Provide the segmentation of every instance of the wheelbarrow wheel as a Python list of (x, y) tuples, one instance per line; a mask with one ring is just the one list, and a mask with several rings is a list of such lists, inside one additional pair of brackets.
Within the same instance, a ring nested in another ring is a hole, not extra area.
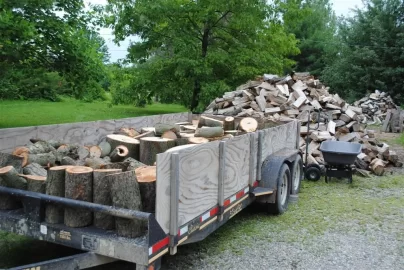
[(321, 177), (321, 172), (319, 168), (315, 167), (309, 167), (308, 169), (307, 167), (305, 174), (305, 178), (310, 181), (318, 181)]
[(303, 169), (303, 163), (302, 159), (300, 155), (297, 155), (297, 156), (293, 164), (292, 165), (292, 177), (291, 194), (295, 194), (294, 195), (298, 194), (300, 190), (301, 180), (302, 180), (304, 176)]
[(275, 203), (269, 203), (267, 208), (269, 213), (274, 214), (283, 214), (287, 209), (290, 195), (291, 177), (291, 173), (288, 165), (287, 164), (283, 164), (280, 171), (277, 181), (277, 187), (276, 194)]

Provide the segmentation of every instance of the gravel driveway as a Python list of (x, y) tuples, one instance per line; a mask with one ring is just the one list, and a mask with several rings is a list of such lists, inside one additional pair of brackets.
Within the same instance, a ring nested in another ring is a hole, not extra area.
[(251, 207), (246, 209), (238, 216), (202, 242), (181, 247), (177, 256), (166, 256), (163, 262), (163, 270), (178, 269), (311, 269), (404, 269), (404, 179), (401, 175), (400, 176), (376, 177), (369, 179), (355, 178), (352, 187), (345, 183), (336, 181), (327, 185), (322, 182), (312, 183), (304, 183), (298, 204), (291, 205), (285, 215), (273, 217), (260, 212)]

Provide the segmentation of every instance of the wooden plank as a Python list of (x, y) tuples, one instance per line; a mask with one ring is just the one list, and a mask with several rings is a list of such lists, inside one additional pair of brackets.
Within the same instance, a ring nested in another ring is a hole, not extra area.
[(335, 133), (336, 123), (333, 121), (329, 121), (327, 128), (327, 131), (331, 133), (330, 134), (334, 135)]
[(297, 129), (298, 121), (294, 120), (286, 124), (271, 128), (263, 130), (263, 136), (264, 138), (262, 146), (262, 153), (263, 161), (268, 156), (273, 153), (278, 151), (284, 148), (289, 149), (296, 149), (297, 133)]
[(156, 174), (157, 178), (156, 183), (156, 219), (166, 234), (169, 232), (170, 214), (170, 182), (171, 170), (171, 152), (165, 152), (167, 153), (158, 154), (156, 164)]
[(382, 130), (382, 132), (387, 132), (390, 121), (392, 115), (391, 110), (388, 110), (387, 113), (385, 120), (383, 123)]
[(266, 101), (265, 97), (261, 96), (257, 96), (255, 99), (261, 111), (265, 111), (266, 105)]
[(250, 155), (250, 134), (240, 136), (236, 137), (231, 140), (227, 140), (225, 148), (226, 153), (225, 158), (225, 167), (224, 190), (224, 198), (227, 198), (238, 192), (240, 190), (248, 185), (249, 181)]
[(180, 226), (188, 222), (213, 207), (218, 203), (218, 184), (219, 162), (219, 141), (214, 141), (214, 142), (203, 144), (197, 146), (184, 149), (180, 151), (179, 166), (179, 180), (180, 184), (179, 191), (179, 200), (178, 225)]
[(316, 109), (321, 109), (322, 108), (320, 104), (317, 100), (313, 100), (310, 102), (312, 106)]

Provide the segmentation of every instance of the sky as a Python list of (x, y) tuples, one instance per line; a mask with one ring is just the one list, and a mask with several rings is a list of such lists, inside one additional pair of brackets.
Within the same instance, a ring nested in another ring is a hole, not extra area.
[[(129, 45), (131, 40), (134, 40), (134, 38), (127, 38), (125, 41), (121, 42), (119, 46), (115, 44), (112, 40), (114, 36), (111, 29), (102, 28), (100, 31), (100, 35), (105, 39), (111, 55), (110, 62), (114, 62), (117, 60), (125, 57), (127, 53), (127, 48)], [(363, 7), (362, 0), (329, 0), (332, 4), (337, 16), (349, 16), (352, 12), (349, 10), (356, 8), (356, 7), (361, 8)], [(86, 0), (87, 3), (96, 4), (106, 4), (107, 0)], [(219, 0), (217, 1), (223, 1)]]

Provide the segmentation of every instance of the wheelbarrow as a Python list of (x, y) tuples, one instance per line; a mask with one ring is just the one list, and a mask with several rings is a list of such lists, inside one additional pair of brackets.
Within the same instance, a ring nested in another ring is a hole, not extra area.
[(332, 177), (343, 178), (348, 178), (350, 184), (352, 180), (353, 169), (355, 168), (354, 163), (357, 157), (357, 155), (361, 153), (362, 145), (358, 143), (345, 142), (339, 141), (325, 141), (321, 143), (320, 150), (323, 154), (323, 159), (324, 157), (326, 171), (325, 172), (325, 180), (328, 184), (328, 180)]

